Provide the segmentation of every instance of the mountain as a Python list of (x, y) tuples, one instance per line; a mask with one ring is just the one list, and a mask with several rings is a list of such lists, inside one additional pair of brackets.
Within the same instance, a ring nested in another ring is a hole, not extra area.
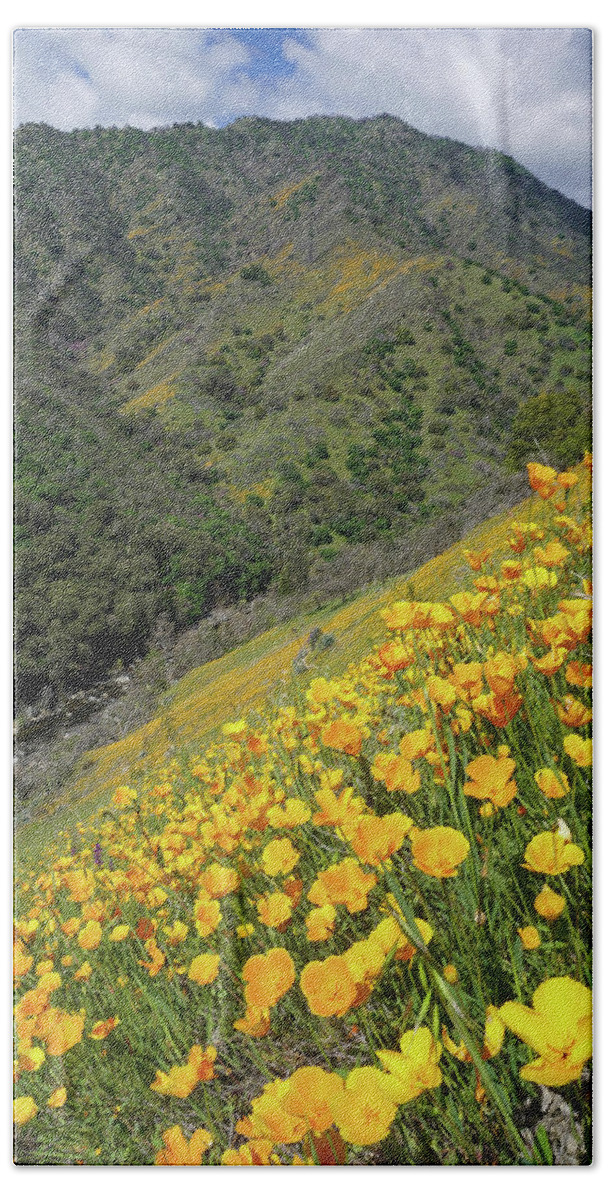
[(318, 563), (340, 560), (349, 543), (385, 543), (451, 513), (487, 481), (497, 481), (550, 438), (562, 448), (562, 466), (579, 458), (588, 437), (590, 358), (590, 215), (505, 156), (422, 134), (394, 117), (359, 120), (321, 117), (286, 123), (247, 117), (219, 131), (192, 124), (148, 131), (98, 128), (64, 133), (40, 124), (19, 127), (15, 146), (16, 526), (18, 702), (33, 704), (43, 688), (57, 695), (145, 652), (159, 618), (182, 630), (221, 605), (249, 599), (272, 587), (288, 596), (314, 584)]

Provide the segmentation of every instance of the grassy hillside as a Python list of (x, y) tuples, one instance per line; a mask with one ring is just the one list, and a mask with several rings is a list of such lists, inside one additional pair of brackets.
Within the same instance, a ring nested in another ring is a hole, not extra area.
[[(539, 499), (483, 527), (409, 579), (369, 593), (323, 620), (337, 642), (311, 650), (311, 670), (287, 681), (285, 668), (302, 640), (281, 629), (182, 681), (138, 745), (110, 747), (87, 797), (20, 838), (23, 861), (17, 863), (15, 941), (15, 1158), (18, 1163), (102, 1165), (560, 1165), (590, 1163), (591, 953), (591, 610), (588, 460), (569, 473), (531, 462), (528, 474)], [(109, 772), (130, 766), (129, 780), (108, 794)]]
[(589, 215), (504, 156), (424, 135), (391, 117), (360, 121), (324, 117), (284, 123), (246, 118), (220, 131), (188, 125), (150, 131), (99, 129), (62, 133), (45, 126), (23, 126), (16, 134), (17, 561), (20, 702), (35, 705), (43, 687), (54, 697), (144, 653), (160, 615), (182, 630), (218, 605), (250, 598), (272, 587), (288, 595), (304, 589), (313, 563), (334, 558), (346, 544), (388, 540), (452, 510), (503, 469), (518, 405), (549, 395), (548, 422), (520, 420), (512, 465), (556, 446), (564, 465), (579, 458), (589, 438)]
[[(382, 608), (395, 600), (406, 597), (432, 601), (440, 600), (463, 585), (468, 573), (465, 549), (493, 552), (504, 543), (513, 520), (533, 520), (540, 503), (533, 497), (505, 515), (486, 520), (467, 537), (408, 576), (365, 589), (357, 599), (347, 604), (335, 604), (265, 633), (216, 660), (190, 672), (163, 696), (158, 712), (151, 721), (119, 741), (86, 754), (76, 768), (69, 786), (58, 796), (46, 815), (21, 827), (16, 849), (18, 857), (27, 859), (39, 853), (55, 830), (64, 826), (68, 817), (77, 820), (109, 800), (114, 789), (124, 783), (133, 784), (166, 764), (173, 755), (186, 756), (218, 736), (224, 721), (270, 712), (278, 702), (306, 688), (311, 673), (338, 674), (367, 653), (383, 631)], [(336, 640), (326, 650), (310, 650), (306, 657), (308, 672), (300, 677), (293, 670), (298, 654), (307, 649), (310, 629), (317, 626)]]

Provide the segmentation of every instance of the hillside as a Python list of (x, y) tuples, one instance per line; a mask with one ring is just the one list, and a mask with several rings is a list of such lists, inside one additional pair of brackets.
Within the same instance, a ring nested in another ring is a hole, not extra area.
[[(31, 861), (68, 820), (77, 823), (95, 809), (110, 802), (113, 791), (121, 785), (137, 783), (164, 768), (173, 757), (181, 760), (219, 736), (224, 721), (255, 716), (265, 720), (278, 704), (305, 692), (312, 673), (328, 676), (344, 671), (350, 663), (368, 653), (383, 630), (381, 611), (388, 603), (405, 598), (432, 601), (444, 598), (451, 590), (461, 588), (468, 574), (466, 552), (493, 553), (507, 541), (513, 521), (526, 522), (539, 515), (539, 502), (531, 497), (508, 512), (479, 524), (470, 534), (410, 574), (393, 579), (387, 584), (368, 587), (350, 603), (335, 602), (320, 610), (295, 617), (216, 659), (189, 672), (162, 696), (152, 719), (118, 740), (85, 753), (76, 764), (65, 787), (39, 803), (24, 804), (16, 847), (17, 860)], [(311, 647), (310, 632), (321, 628), (325, 640)], [(303, 660), (301, 673), (296, 667)]]
[(88, 793), (21, 835), (15, 875), (15, 1162), (43, 1165), (581, 1165), (591, 1162), (591, 706), (590, 458), (572, 472), (529, 463), (533, 499), (385, 591), (376, 588), (325, 620), (337, 641), (310, 646), (310, 671), (286, 678), (290, 656), (303, 645), (283, 628), (180, 682), (156, 722), (128, 745), (110, 747)]
[[(181, 631), (213, 609), (274, 588), (287, 596), (307, 588), (319, 563), (337, 560), (349, 544), (385, 542), (450, 512), (487, 481), (501, 476), (505, 458), (520, 468), (555, 433), (565, 466), (579, 458), (588, 438), (589, 342), (589, 215), (504, 156), (421, 134), (392, 116), (360, 121), (329, 117), (283, 123), (247, 118), (219, 131), (189, 124), (160, 130), (98, 129), (62, 133), (45, 126), (22, 126), (16, 134), (16, 275), (18, 680), (20, 704), (35, 704), (42, 688), (56, 697), (145, 652), (161, 615)], [(540, 392), (551, 396), (547, 430), (523, 420), (509, 459), (514, 416)]]

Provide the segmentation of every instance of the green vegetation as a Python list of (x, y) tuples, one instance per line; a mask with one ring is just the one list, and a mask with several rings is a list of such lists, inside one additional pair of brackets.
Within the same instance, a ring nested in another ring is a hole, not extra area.
[[(505, 157), (421, 134), (392, 117), (361, 121), (327, 117), (287, 123), (245, 118), (220, 131), (192, 124), (157, 130), (95, 129), (63, 133), (46, 126), (23, 125), (16, 134), (17, 622), (20, 704), (32, 703), (46, 684), (58, 696), (143, 653), (161, 613), (180, 631), (214, 609), (274, 588), (284, 595), (305, 588), (316, 562), (329, 561), (348, 543), (387, 541), (452, 511), (507, 463), (516, 467), (539, 447), (563, 465), (578, 459), (588, 437), (589, 351), (589, 215)], [(540, 392), (557, 398), (543, 418), (543, 438), (524, 414)]]
[(531, 446), (535, 446), (543, 458), (554, 462), (561, 468), (568, 466), (579, 459), (588, 447), (591, 416), (589, 407), (581, 405), (580, 397), (575, 391), (544, 393), (529, 398), (520, 405), (513, 422), (506, 463), (516, 471), (525, 465)]

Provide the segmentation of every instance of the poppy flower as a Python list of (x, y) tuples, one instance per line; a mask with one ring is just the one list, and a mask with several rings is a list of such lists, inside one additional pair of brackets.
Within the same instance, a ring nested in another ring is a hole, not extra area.
[(548, 798), (553, 799), (560, 799), (567, 795), (570, 789), (567, 776), (562, 772), (556, 769), (544, 768), (535, 772), (534, 779), (541, 792)]
[(47, 1008), (37, 1019), (35, 1029), (36, 1037), (46, 1043), (46, 1052), (52, 1056), (61, 1056), (82, 1040), (85, 1021), (85, 1013), (84, 1009), (77, 1013), (70, 1013), (54, 1008)]
[(472, 707), (476, 713), (486, 718), (496, 728), (506, 728), (522, 706), (523, 700), (520, 694), (516, 691), (512, 691), (497, 697), (493, 692), (483, 693), (472, 700)]
[(545, 919), (551, 921), (557, 919), (561, 914), (565, 907), (565, 899), (550, 888), (546, 883), (534, 901), (534, 907), (539, 915)]
[(194, 906), (195, 925), (199, 936), (206, 937), (215, 930), (222, 919), (221, 909), (218, 901), (209, 897), (207, 893), (201, 893)]
[(295, 969), (292, 957), (287, 950), (281, 947), (273, 947), (264, 954), (258, 954), (249, 958), (243, 967), (242, 976), (245, 981), (245, 1000), (248, 1007), (261, 1008), (272, 1008), (291, 987), (295, 980)]
[(456, 876), (458, 865), (468, 856), (470, 845), (467, 839), (460, 831), (450, 827), (438, 826), (425, 830), (414, 829), (410, 835), (411, 845), (414, 865), (426, 874), (439, 879)]
[(317, 1066), (307, 1066), (297, 1070), (288, 1078), (289, 1087), (282, 1105), (286, 1111), (297, 1116), (304, 1118), (309, 1129), (318, 1134), (325, 1132), (335, 1122), (332, 1106), (342, 1094), (344, 1090), (344, 1081), (336, 1074)]
[(539, 565), (546, 567), (561, 567), (570, 556), (570, 552), (557, 539), (549, 542), (543, 547), (538, 547), (534, 549), (534, 558)]
[(325, 941), (330, 938), (335, 926), (336, 916), (336, 909), (333, 905), (328, 904), (313, 908), (306, 918), (307, 939), (311, 942), (320, 941)]
[(535, 669), (547, 677), (551, 677), (561, 668), (567, 656), (568, 651), (563, 647), (553, 646), (549, 652), (539, 658), (532, 658), (531, 661)]
[(540, 463), (531, 462), (527, 464), (527, 468), (530, 487), (543, 499), (551, 499), (557, 490), (557, 471)]
[(402, 737), (399, 744), (400, 754), (407, 759), (413, 761), (419, 758), (423, 758), (435, 745), (435, 741), (433, 733), (431, 729), (424, 728), (410, 731)]
[(537, 591), (542, 589), (555, 587), (557, 583), (557, 576), (553, 570), (549, 570), (543, 566), (537, 566), (523, 571), (522, 582), (530, 591)]
[(357, 987), (346, 962), (342, 956), (333, 955), (322, 961), (310, 961), (301, 972), (300, 985), (312, 1013), (319, 1016), (342, 1016), (354, 1005), (357, 994)]
[(152, 1090), (162, 1095), (184, 1098), (190, 1095), (199, 1082), (210, 1080), (215, 1076), (213, 1066), (217, 1053), (215, 1047), (209, 1045), (205, 1051), (200, 1045), (196, 1045), (190, 1050), (186, 1064), (173, 1066), (167, 1073), (157, 1069), (156, 1078), (150, 1086)]
[(388, 1135), (396, 1115), (396, 1105), (390, 1096), (386, 1075), (376, 1068), (368, 1066), (351, 1069), (345, 1081), (344, 1088), (332, 1099), (332, 1110), (335, 1122), (344, 1141), (357, 1145), (371, 1145), (385, 1139)]
[(515, 796), (517, 792), (517, 786), (515, 780), (511, 779), (516, 765), (514, 760), (507, 756), (503, 756), (495, 758), (490, 755), (481, 755), (468, 763), (466, 770), (471, 779), (463, 787), (463, 794), (491, 802), (494, 808), (506, 807)]
[(270, 1010), (266, 1008), (257, 1008), (248, 1006), (244, 1017), (234, 1021), (233, 1025), (236, 1030), (244, 1033), (253, 1038), (261, 1038), (266, 1036), (270, 1030), (271, 1025), (270, 1016)]
[(13, 1105), (13, 1123), (19, 1126), (26, 1124), (35, 1117), (38, 1111), (38, 1107), (32, 1097), (28, 1096), (22, 1096), (15, 1099)]
[(541, 944), (541, 939), (537, 929), (533, 926), (526, 926), (517, 930), (519, 936), (523, 945), (526, 950), (535, 950), (539, 948)]
[(102, 936), (102, 927), (98, 920), (89, 920), (78, 935), (78, 943), (83, 949), (90, 950), (96, 949), (100, 944)]
[(265, 848), (262, 855), (262, 870), (271, 877), (281, 874), (289, 874), (300, 859), (300, 854), (293, 845), (289, 838), (281, 838), (272, 840)]
[(322, 742), (326, 747), (341, 751), (355, 757), (360, 753), (362, 742), (362, 731), (358, 724), (350, 718), (340, 718), (324, 728), (321, 737)]
[(409, 795), (414, 794), (421, 787), (421, 780), (419, 772), (413, 769), (410, 759), (402, 754), (398, 755), (381, 752), (375, 756), (371, 771), (373, 778), (384, 783), (388, 792), (402, 791)]
[(13, 976), (16, 979), (28, 974), (33, 964), (34, 960), (32, 955), (27, 954), (25, 947), (21, 939), (17, 939), (14, 950), (13, 959)]
[(587, 708), (577, 699), (571, 695), (567, 695), (563, 697), (561, 704), (556, 703), (555, 708), (560, 721), (567, 726), (573, 728), (579, 728), (591, 722), (593, 714), (591, 708)]
[(400, 1040), (400, 1051), (383, 1050), (375, 1052), (388, 1073), (387, 1080), (390, 1087), (390, 1094), (397, 1104), (403, 1104), (415, 1098), (425, 1090), (435, 1088), (441, 1084), (442, 1078), (438, 1064), (442, 1053), (441, 1047), (426, 1027), (422, 1026), (418, 1030), (405, 1032)]
[(356, 855), (362, 862), (376, 865), (391, 858), (401, 847), (409, 830), (413, 823), (410, 817), (403, 813), (391, 813), (381, 817), (370, 814), (362, 817), (354, 833), (349, 839)]
[(566, 668), (566, 681), (572, 686), (584, 688), (590, 688), (592, 685), (592, 667), (590, 663), (571, 661)]
[(521, 562), (515, 559), (505, 559), (501, 564), (501, 574), (506, 581), (510, 582), (514, 582), (520, 578), (522, 573), (522, 567)]
[(220, 898), (238, 889), (240, 882), (239, 873), (233, 868), (217, 863), (213, 863), (203, 871), (199, 881), (202, 890), (211, 898)]
[(110, 932), (107, 939), (111, 942), (119, 942), (125, 940), (129, 933), (130, 927), (125, 924), (114, 926)]
[(375, 874), (363, 871), (355, 858), (347, 858), (317, 874), (317, 879), (308, 891), (308, 899), (313, 903), (322, 906), (326, 904), (345, 904), (350, 913), (362, 911), (368, 907), (368, 894), (378, 881)]
[(479, 571), (489, 557), (489, 551), (484, 551), (484, 552), (464, 550), (463, 555), (473, 571)]
[(221, 1165), (237, 1166), (270, 1165), (272, 1161), (280, 1161), (272, 1153), (274, 1144), (271, 1139), (256, 1138), (245, 1142), (237, 1149), (229, 1148), (222, 1154)]
[(479, 628), (488, 615), (485, 595), (479, 592), (471, 592), (466, 591), (450, 595), (450, 603), (456, 612), (459, 620), (475, 628)]
[(261, 1094), (252, 1101), (252, 1115), (238, 1121), (235, 1128), (237, 1133), (241, 1133), (248, 1138), (271, 1138), (273, 1146), (277, 1142), (287, 1144), (300, 1141), (307, 1131), (307, 1122), (303, 1117), (287, 1111), (284, 1105), (289, 1092), (289, 1080), (278, 1079), (267, 1083)]
[(202, 1157), (204, 1153), (213, 1143), (213, 1139), (210, 1133), (203, 1128), (199, 1128), (194, 1131), (189, 1139), (185, 1137), (180, 1126), (176, 1125), (162, 1133), (165, 1150), (159, 1151), (155, 1158), (155, 1165), (202, 1165)]
[(564, 739), (564, 750), (575, 763), (582, 768), (587, 768), (592, 766), (593, 758), (592, 738), (583, 738), (576, 734), (569, 734)]
[(411, 647), (406, 646), (402, 641), (395, 640), (384, 644), (377, 651), (379, 658), (384, 666), (391, 675), (412, 665), (415, 660), (415, 654)]
[(564, 873), (569, 870), (571, 866), (579, 865), (584, 862), (584, 853), (582, 849), (566, 839), (557, 831), (548, 830), (535, 835), (528, 844), (525, 851), (525, 859), (523, 866), (528, 870), (540, 873), (555, 875)]
[(592, 1050), (592, 1010), (590, 989), (569, 977), (556, 977), (543, 981), (533, 994), (531, 1008), (512, 1000), (503, 1004), (499, 1011), (504, 1024), (539, 1055), (519, 1071), (522, 1078), (549, 1087), (560, 1086), (579, 1079), (584, 1063), (590, 1058)]
[(294, 906), (293, 898), (281, 891), (265, 894), (259, 899), (256, 906), (261, 923), (271, 928), (281, 930), (285, 928), (291, 919)]
[(188, 978), (202, 986), (212, 983), (216, 978), (218, 974), (220, 961), (220, 954), (204, 953), (195, 957), (191, 963), (188, 972)]

